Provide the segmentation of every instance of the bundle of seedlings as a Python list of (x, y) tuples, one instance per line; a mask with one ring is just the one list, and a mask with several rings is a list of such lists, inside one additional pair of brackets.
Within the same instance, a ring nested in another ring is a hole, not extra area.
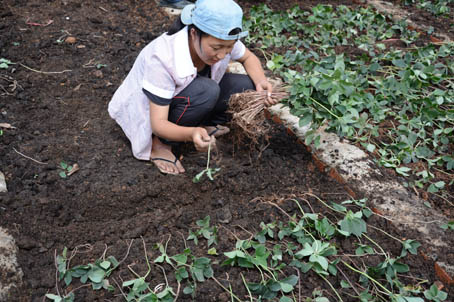
[[(265, 122), (266, 119), (264, 110), (266, 106), (265, 102), (267, 98), (267, 91), (263, 91), (259, 92), (250, 90), (245, 92), (232, 95), (229, 101), (229, 110), (228, 112), (232, 114), (231, 127), (235, 130), (235, 135), (238, 142), (242, 141), (245, 137), (251, 140), (251, 146), (259, 144), (260, 138), (267, 138), (267, 135), (270, 129), (269, 125)], [(289, 94), (283, 86), (279, 85), (273, 88), (273, 92), (271, 94), (271, 98), (280, 101), (286, 98), (288, 98)]]

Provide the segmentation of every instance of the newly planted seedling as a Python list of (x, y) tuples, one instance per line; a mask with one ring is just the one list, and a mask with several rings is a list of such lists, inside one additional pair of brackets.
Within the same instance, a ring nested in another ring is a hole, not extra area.
[(205, 218), (200, 220), (196, 221), (196, 224), (200, 227), (198, 230), (194, 231), (190, 230), (190, 233), (187, 239), (188, 240), (194, 240), (195, 245), (198, 245), (198, 238), (201, 236), (207, 240), (207, 246), (210, 247), (213, 243), (216, 244), (218, 243), (217, 234), (217, 227), (215, 226), (210, 226), (210, 216), (206, 216)]
[(221, 170), (219, 169), (221, 168), (211, 168), (209, 167), (210, 161), (211, 145), (211, 141), (208, 148), (207, 157), (207, 165), (205, 169), (199, 173), (193, 178), (193, 182), (196, 183), (200, 182), (202, 179), (205, 174), (212, 182), (214, 180), (213, 175)]
[(73, 167), (72, 165), (68, 165), (66, 162), (62, 161), (61, 163), (60, 161), (60, 169), (62, 169), (63, 170), (59, 172), (59, 176), (62, 178), (67, 178), (69, 176), (69, 172), (71, 171)]
[[(131, 302), (129, 301), (166, 302), (170, 302), (174, 301), (176, 295), (173, 290), (168, 284), (166, 278), (166, 282), (165, 286), (158, 285), (153, 291), (150, 287), (150, 283), (146, 281), (147, 276), (151, 273), (151, 265), (149, 261), (145, 243), (143, 240), (145, 258), (148, 269), (146, 273), (142, 276), (137, 273), (133, 270), (131, 266), (128, 266), (129, 270), (133, 273), (136, 278), (126, 281), (122, 282), (122, 288), (128, 289), (129, 291), (127, 295), (122, 292), (124, 297), (126, 301)], [(161, 245), (163, 244), (158, 244), (159, 250), (161, 251), (162, 255), (157, 258), (154, 262), (157, 263), (161, 263), (165, 261), (170, 264), (172, 264), (169, 256), (167, 256), (166, 248)]]
[(447, 293), (441, 290), (439, 290), (435, 283), (430, 288), (430, 289), (425, 291), (424, 294), (425, 298), (429, 300), (430, 301), (434, 301), (438, 302), (445, 301), (447, 297)]
[[(236, 267), (235, 272), (240, 275), (248, 295), (249, 301), (277, 301), (281, 302), (312, 301), (327, 302), (326, 291), (315, 290), (310, 297), (301, 296), (301, 283), (305, 278), (304, 274), (311, 272), (325, 282), (333, 293), (329, 294), (334, 300), (341, 301), (347, 296), (362, 302), (423, 302), (423, 295), (430, 301), (444, 301), (447, 294), (435, 288), (423, 288), (426, 280), (410, 278), (404, 280), (418, 280), (417, 284), (405, 284), (400, 280), (410, 269), (402, 260), (408, 253), (417, 254), (417, 248), (421, 245), (416, 240), (408, 239), (403, 241), (381, 230), (382, 233), (402, 244), (401, 255), (392, 255), (367, 235), (367, 222), (362, 218), (374, 215), (366, 205), (366, 200), (348, 200), (338, 204), (330, 204), (316, 197), (318, 202), (327, 207), (329, 213), (312, 213), (304, 212), (297, 199), (293, 199), (301, 210), (300, 217), (296, 214), (291, 216), (287, 214), (288, 221), (260, 222), (260, 230), (245, 240), (238, 239), (234, 247), (220, 256), (210, 248), (210, 258), (194, 256), (186, 244), (183, 252), (170, 256), (167, 251), (167, 245), (157, 244), (160, 254), (154, 261), (164, 272), (164, 267), (173, 270), (178, 287), (176, 292), (166, 283), (162, 290), (152, 290), (146, 279), (151, 269), (150, 264), (148, 273), (122, 284), (129, 289), (129, 294), (125, 295), (126, 301), (143, 301), (164, 302), (177, 300), (181, 285), (183, 294), (191, 295), (193, 300), (197, 300), (197, 288), (199, 283), (212, 279), (230, 295), (232, 301), (243, 302), (235, 293), (231, 285), (224, 285), (215, 278), (213, 267), (220, 263), (229, 274), (228, 267)], [(190, 231), (188, 239), (196, 241), (200, 236), (210, 240), (214, 233), (208, 215), (195, 223), (201, 228), (195, 231)], [(354, 254), (339, 254), (338, 248), (343, 241), (352, 241)], [(330, 281), (333, 275), (340, 279), (340, 288)], [(369, 240), (379, 251), (364, 243), (363, 240)], [(223, 261), (216, 257), (225, 257)], [(370, 227), (379, 231), (374, 225)], [(351, 270), (347, 274), (344, 269)]]
[[(118, 267), (119, 263), (113, 255), (106, 258), (97, 259), (94, 263), (90, 263), (83, 265), (78, 265), (73, 267), (69, 267), (71, 258), (77, 253), (76, 249), (69, 257), (67, 248), (65, 247), (61, 255), (56, 256), (56, 262), (58, 281), (64, 281), (66, 288), (72, 283), (74, 279), (78, 279), (83, 284), (91, 285), (93, 290), (106, 289), (112, 292), (113, 288), (107, 279), (113, 271)], [(50, 299), (56, 302), (66, 302), (73, 301), (75, 297), (73, 290), (69, 293), (64, 295), (46, 294), (46, 298)]]
[(348, 236), (352, 234), (356, 236), (361, 237), (361, 235), (367, 231), (367, 227), (366, 223), (362, 218), (362, 212), (360, 211), (353, 213), (353, 212), (349, 210), (343, 220), (339, 222), (341, 229), (342, 234)]
[(0, 58), (0, 69), (8, 69), (10, 65), (14, 65), (16, 63), (14, 63), (9, 60), (4, 58)]
[(304, 257), (309, 256), (309, 262), (316, 271), (322, 273), (328, 270), (329, 261), (327, 257), (331, 256), (336, 254), (337, 252), (336, 248), (327, 242), (322, 242), (316, 239), (312, 244), (306, 243), (304, 244), (304, 248), (295, 254), (296, 259), (300, 259)]

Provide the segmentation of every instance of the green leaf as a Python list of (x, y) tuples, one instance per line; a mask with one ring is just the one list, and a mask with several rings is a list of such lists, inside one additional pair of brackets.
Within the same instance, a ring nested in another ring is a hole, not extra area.
[(98, 290), (102, 288), (103, 286), (103, 282), (97, 283), (92, 282), (92, 289), (94, 290)]
[(441, 181), (434, 183), (435, 187), (438, 187), (436, 188), (440, 189), (444, 188), (445, 184), (445, 183), (444, 181)]
[(171, 257), (176, 263), (177, 261), (177, 264), (178, 266), (184, 264), (188, 263), (187, 262), (187, 255), (183, 253), (182, 254), (178, 254)]
[(216, 248), (212, 247), (214, 248), (211, 248), (207, 251), (208, 255), (218, 255), (217, 250), (216, 252)]
[(395, 169), (398, 174), (405, 176), (409, 176), (409, 174), (407, 172), (411, 171), (411, 169), (407, 167), (399, 167)]
[(62, 172), (59, 172), (59, 176), (62, 178), (67, 178), (67, 176), (65, 172), (64, 171), (60, 171)]
[(122, 284), (122, 287), (128, 287), (134, 284), (137, 279), (133, 279), (133, 280), (124, 281)]
[(245, 254), (241, 251), (237, 250), (235, 250), (231, 252), (224, 252), (224, 255), (229, 258), (237, 258), (235, 257), (245, 258)]
[(104, 269), (105, 270), (106, 270), (110, 267), (111, 263), (108, 261), (104, 261), (100, 263), (100, 267)]
[(165, 259), (165, 256), (163, 255), (161, 255), (155, 259), (154, 262), (155, 263), (163, 263)]
[(274, 62), (270, 60), (268, 62), (267, 60), (266, 67), (272, 71), (277, 68), (276, 67), (276, 66)]
[(114, 256), (109, 256), (107, 259), (111, 262), (112, 266), (112, 268), (115, 268), (119, 266), (119, 262), (117, 260)]
[(280, 284), (281, 288), (284, 293), (288, 293), (292, 291), (293, 291), (293, 286), (290, 284), (281, 282)]
[(313, 117), (312, 114), (308, 113), (304, 114), (299, 120), (299, 127), (303, 127), (309, 125), (312, 121)]
[(288, 297), (284, 296), (282, 296), (279, 301), (280, 302), (294, 302), (294, 300)]
[(189, 275), (185, 267), (179, 267), (175, 272), (175, 276), (177, 281), (181, 282), (184, 278), (185, 279), (189, 277)]
[(343, 280), (342, 279), (340, 283), (342, 288), (351, 288), (351, 286), (347, 281)]
[(394, 60), (392, 61), (393, 65), (394, 65), (400, 68), (407, 68), (407, 65), (404, 60), (400, 59), (396, 59), (398, 60)]
[(359, 237), (361, 237), (361, 235), (367, 231), (367, 226), (365, 222), (365, 221), (360, 218), (357, 217), (358, 213), (362, 215), (360, 211), (355, 213), (348, 211), (345, 217), (342, 221), (340, 221), (341, 230), (348, 233), (353, 234)]
[(204, 274), (203, 273), (203, 269), (197, 268), (191, 268), (191, 272), (192, 272), (195, 278), (198, 282), (204, 282), (205, 280)]
[(195, 291), (194, 290), (192, 287), (188, 286), (187, 286), (183, 289), (183, 293), (187, 295), (191, 294)]
[(291, 276), (285, 278), (280, 281), (291, 285), (294, 286), (296, 285), (298, 281), (298, 277), (295, 275), (289, 275)]
[(451, 221), (445, 224), (441, 225), (441, 228), (446, 230), (449, 229), (454, 230), (454, 221)]
[(103, 279), (105, 277), (105, 273), (103, 270), (96, 267), (93, 267), (88, 273), (88, 277), (92, 282), (96, 283), (100, 283)]
[(310, 256), (309, 260), (312, 262), (320, 264), (320, 266), (324, 269), (322, 270), (327, 270), (328, 268), (328, 262), (326, 258), (325, 257), (314, 254)]
[(303, 257), (308, 256), (314, 253), (312, 246), (307, 243), (305, 243), (304, 246), (305, 247), (294, 255), (296, 256)]
[(72, 274), (69, 273), (69, 271), (66, 275), (65, 273), (64, 280), (64, 281), (67, 287), (72, 281)]
[(366, 149), (368, 152), (373, 153), (375, 150), (376, 146), (372, 144), (367, 144)]
[(193, 183), (197, 183), (200, 182), (203, 176), (207, 171), (208, 170), (204, 170), (200, 172), (193, 178), (192, 182), (193, 180)]
[(62, 297), (52, 294), (46, 294), (45, 297), (50, 299), (56, 302), (60, 302), (62, 301)]

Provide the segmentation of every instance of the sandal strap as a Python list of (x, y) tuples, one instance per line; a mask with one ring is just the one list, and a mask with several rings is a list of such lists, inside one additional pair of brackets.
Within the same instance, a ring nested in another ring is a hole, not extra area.
[(173, 160), (169, 160), (164, 158), (151, 158), (149, 159), (153, 161), (160, 160), (158, 161), (163, 161), (171, 163), (175, 165), (178, 159), (175, 157), (176, 158), (172, 161)]

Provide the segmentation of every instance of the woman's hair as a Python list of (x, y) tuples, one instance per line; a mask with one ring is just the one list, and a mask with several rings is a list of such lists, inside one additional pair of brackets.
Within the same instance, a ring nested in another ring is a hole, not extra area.
[[(167, 35), (172, 35), (178, 32), (186, 26), (181, 20), (181, 17), (177, 17), (173, 23), (170, 27), (167, 33)], [(196, 26), (192, 24), (188, 26), (190, 32), (191, 28), (194, 28), (195, 29), (198, 36), (202, 36), (209, 35), (207, 34), (196, 27)]]
[[(170, 27), (167, 33), (167, 35), (172, 35), (176, 33), (182, 29), (186, 26), (181, 20), (181, 17), (177, 17), (173, 23)], [(188, 26), (189, 29), (189, 33), (192, 28), (196, 29), (195, 30), (197, 35), (201, 37), (209, 35), (198, 28), (193, 24), (192, 24)], [(229, 32), (229, 35), (236, 35), (240, 33), (241, 32), (241, 28), (235, 28)]]

